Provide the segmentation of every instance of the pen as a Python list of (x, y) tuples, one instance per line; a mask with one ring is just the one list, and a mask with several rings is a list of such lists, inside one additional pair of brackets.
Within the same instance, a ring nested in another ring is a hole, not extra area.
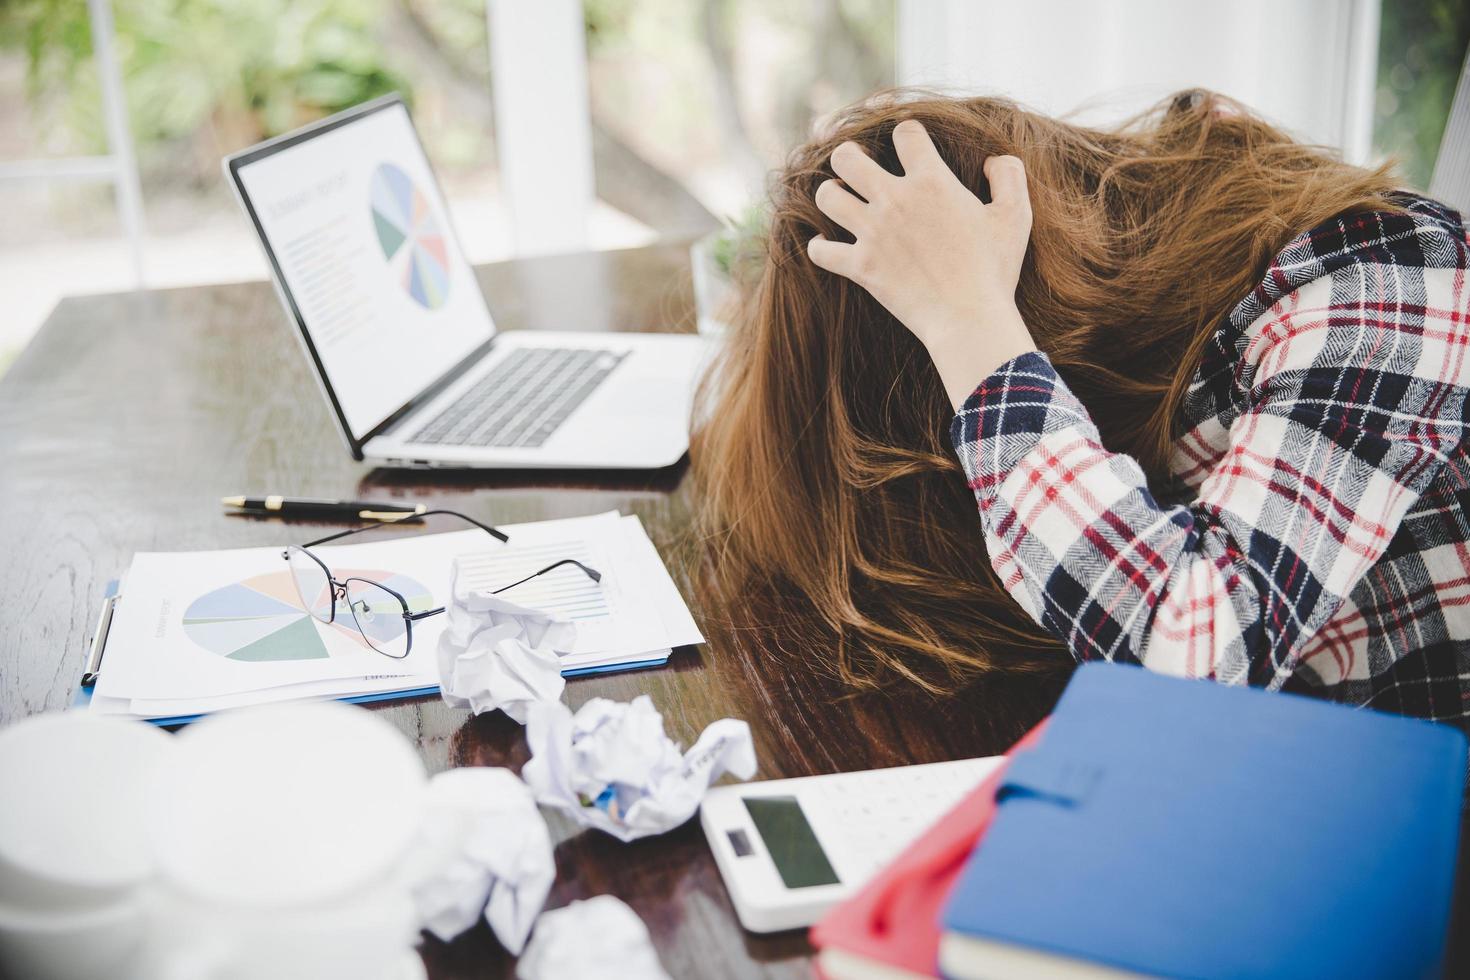
[(260, 497), (228, 496), (221, 498), (221, 503), (235, 513), (328, 520), (373, 520), (385, 522), (415, 521), (428, 509), (426, 505), (406, 503), (290, 498), (279, 495), (268, 495)]

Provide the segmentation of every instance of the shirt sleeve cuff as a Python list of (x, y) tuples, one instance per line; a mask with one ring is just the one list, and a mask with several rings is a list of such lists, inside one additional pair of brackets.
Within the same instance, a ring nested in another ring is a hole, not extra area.
[(982, 381), (953, 418), (950, 427), (951, 442), (975, 490), (979, 491), (999, 482), (1035, 445), (1041, 436), (1090, 421), (1081, 405), (1068, 389), (1045, 354), (1034, 350), (1008, 360)]

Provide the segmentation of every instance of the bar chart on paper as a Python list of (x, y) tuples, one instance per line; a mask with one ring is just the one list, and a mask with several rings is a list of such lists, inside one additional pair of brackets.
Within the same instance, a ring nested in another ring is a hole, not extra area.
[[(497, 598), (528, 610), (537, 610), (577, 626), (570, 650), (559, 650), (564, 675), (630, 666), (651, 666), (667, 662), (673, 648), (703, 642), (703, 637), (637, 516), (608, 513), (534, 525), (507, 525), (512, 543), (503, 548), (458, 556), (455, 595), (497, 593)], [(566, 565), (518, 584), (514, 584), (565, 558), (576, 559), (601, 573), (597, 582), (573, 565)]]
[[(609, 619), (613, 610), (609, 591), (575, 566), (566, 565), (505, 591), (500, 594), (520, 605), (536, 609), (582, 624)], [(596, 567), (585, 540), (552, 541), (460, 557), (462, 584), (489, 591), (502, 589), (562, 559), (571, 558)]]

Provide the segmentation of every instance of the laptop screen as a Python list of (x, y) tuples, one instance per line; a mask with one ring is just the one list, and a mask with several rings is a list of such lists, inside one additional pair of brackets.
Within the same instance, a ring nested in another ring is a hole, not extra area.
[(397, 101), (296, 141), (246, 154), (234, 168), (239, 187), (257, 222), (286, 297), (295, 308), (352, 437), (358, 441), (492, 337), (494, 324), (449, 223), (446, 207), (405, 107)]

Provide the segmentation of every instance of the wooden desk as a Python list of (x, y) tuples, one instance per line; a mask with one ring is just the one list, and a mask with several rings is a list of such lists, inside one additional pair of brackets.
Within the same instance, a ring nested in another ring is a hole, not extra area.
[[(375, 471), (349, 460), (272, 290), (263, 282), (64, 300), (0, 384), (0, 594), (0, 723), (70, 702), (101, 592), (137, 551), (240, 547), (287, 543), (311, 536), (311, 526), (223, 516), (217, 498), (227, 493), (272, 491), (329, 497), (402, 495), (506, 523), (622, 509), (640, 516), (696, 611), (701, 612), (688, 523), (691, 503), (682, 468), (654, 474), (417, 473)], [(751, 722), (763, 778), (772, 778), (991, 754), (1002, 750), (1052, 704), (1056, 690), (996, 688), (936, 707), (904, 696), (845, 699), (804, 669), (778, 666), (762, 632), (700, 619), (712, 641), (705, 647), (677, 652), (667, 669), (570, 681), (565, 698), (575, 708), (594, 695), (626, 700), (647, 692), (664, 714), (670, 734), (687, 745), (706, 723), (729, 715)], [(559, 873), (548, 906), (607, 892), (625, 899), (648, 923), (665, 968), (675, 977), (807, 977), (809, 949), (802, 932), (760, 937), (741, 931), (696, 821), (666, 836), (627, 845), (551, 816)], [(686, 253), (679, 245), (512, 262), (480, 269), (480, 279), (502, 328), (688, 329), (693, 321)], [(432, 772), (459, 765), (521, 765), (528, 755), (521, 729), (499, 714), (477, 718), (427, 699), (377, 709), (416, 743)], [(435, 977), (511, 976), (513, 965), (483, 924), (451, 945), (428, 941), (423, 953)]]

